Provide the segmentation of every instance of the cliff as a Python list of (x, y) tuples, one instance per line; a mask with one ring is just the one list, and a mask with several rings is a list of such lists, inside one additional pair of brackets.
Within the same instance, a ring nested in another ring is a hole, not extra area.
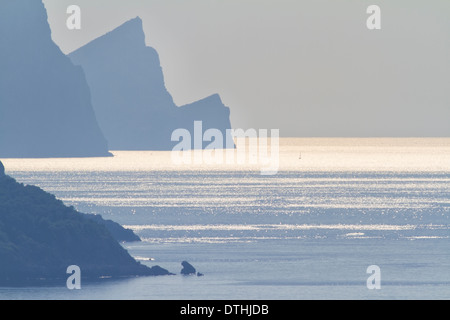
[(231, 128), (229, 108), (224, 105), (217, 94), (200, 101), (181, 107), (176, 106), (172, 97), (165, 87), (163, 71), (161, 67), (158, 54), (153, 48), (146, 46), (142, 20), (138, 17), (127, 22), (101, 37), (96, 39), (69, 55), (74, 63), (83, 67), (92, 93), (93, 105), (98, 118), (99, 124), (108, 140), (111, 150), (171, 150), (176, 143), (171, 141), (171, 135), (174, 129), (183, 128), (189, 130), (193, 136), (193, 121), (203, 121), (203, 130), (211, 128), (219, 129), (225, 137), (226, 130)]
[(1, 0), (0, 6), (0, 156), (5, 158), (20, 157), (68, 157), (109, 156), (107, 143), (98, 125), (91, 102), (90, 91), (83, 70), (79, 67), (74, 65), (52, 40), (45, 7), (40, 0)]
[(149, 268), (134, 260), (122, 246), (114, 238), (105, 226), (66, 206), (52, 195), (34, 186), (26, 186), (17, 182), (9, 176), (2, 174), (0, 169), (0, 286), (31, 285), (39, 285), (51, 283), (59, 283), (64, 284), (67, 277), (66, 270), (69, 265), (78, 265), (82, 272), (82, 279), (93, 280), (102, 277), (118, 277), (166, 275), (170, 273), (157, 266)]

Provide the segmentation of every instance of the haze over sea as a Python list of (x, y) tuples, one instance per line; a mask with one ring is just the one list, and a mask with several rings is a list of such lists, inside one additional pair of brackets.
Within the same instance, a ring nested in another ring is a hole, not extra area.
[[(144, 242), (123, 244), (131, 254), (144, 264), (157, 265), (179, 274), (182, 260), (189, 260), (205, 277), (168, 276), (104, 281), (97, 283), (82, 283), (82, 290), (70, 291), (64, 286), (39, 288), (0, 288), (0, 299), (450, 299), (450, 138), (364, 139), (314, 138), (283, 138), (280, 147), (280, 170), (275, 176), (262, 176), (258, 165), (177, 165), (172, 162), (170, 152), (136, 152), (114, 151), (115, 158), (42, 159), (2, 159), (8, 174), (23, 183), (37, 185), (82, 212), (100, 214), (132, 229), (142, 238)], [(369, 265), (378, 265), (381, 269), (381, 290), (369, 290), (366, 285)]]

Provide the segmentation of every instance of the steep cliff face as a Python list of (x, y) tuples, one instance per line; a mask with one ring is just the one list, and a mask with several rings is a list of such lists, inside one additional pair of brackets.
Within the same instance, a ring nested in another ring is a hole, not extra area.
[[(224, 139), (223, 144), (225, 149), (227, 141), (234, 141), (227, 129), (231, 129), (230, 114), (229, 108), (224, 105), (219, 95), (215, 94), (201, 100), (178, 108), (176, 115), (176, 127), (187, 129), (193, 137), (194, 127), (194, 122), (201, 120), (202, 122), (203, 132), (211, 128), (219, 129), (222, 133)], [(203, 142), (203, 148), (207, 147), (210, 142)]]
[(0, 6), (0, 157), (64, 157), (105, 156), (109, 155), (106, 140), (98, 125), (91, 102), (90, 91), (83, 70), (71, 62), (52, 41), (45, 8), (40, 0), (1, 0)]
[(165, 87), (164, 77), (157, 51), (145, 45), (145, 35), (140, 17), (127, 22), (114, 30), (79, 49), (69, 55), (74, 63), (83, 67), (92, 92), (93, 103), (100, 125), (108, 140), (112, 150), (171, 150), (175, 143), (171, 141), (171, 135), (174, 129), (183, 128), (190, 130), (193, 125), (193, 121), (204, 121), (203, 129), (215, 128), (221, 130), (225, 135), (225, 130), (231, 127), (229, 118), (230, 114), (229, 108), (225, 107), (217, 95), (189, 105), (179, 108), (175, 104), (170, 94)]

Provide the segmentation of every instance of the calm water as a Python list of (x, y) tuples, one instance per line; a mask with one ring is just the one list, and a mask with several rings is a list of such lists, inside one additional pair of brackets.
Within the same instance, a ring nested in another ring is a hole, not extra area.
[[(261, 176), (258, 165), (174, 165), (168, 152), (114, 152), (115, 157), (106, 159), (8, 159), (3, 161), (9, 174), (24, 183), (37, 185), (83, 212), (100, 214), (133, 229), (144, 241), (125, 245), (131, 254), (145, 264), (161, 266), (177, 274), (181, 269), (180, 261), (189, 260), (205, 277), (185, 277), (179, 276), (131, 279), (83, 285), (82, 290), (74, 292), (61, 287), (39, 288), (0, 288), (0, 298), (9, 299), (297, 299), (450, 299), (450, 139), (283, 139), (280, 149), (280, 172), (273, 176)], [(371, 264), (381, 267), (382, 290), (367, 290), (367, 269)]]

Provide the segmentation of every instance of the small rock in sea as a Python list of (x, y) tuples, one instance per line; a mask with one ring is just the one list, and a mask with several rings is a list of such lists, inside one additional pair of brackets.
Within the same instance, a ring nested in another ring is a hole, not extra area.
[(203, 274), (199, 272), (198, 271), (197, 276), (200, 277), (204, 276), (204, 274)]
[(196, 270), (191, 264), (186, 261), (184, 261), (180, 264), (182, 264), (183, 268), (181, 271), (181, 274), (186, 275), (191, 275), (196, 274)]

